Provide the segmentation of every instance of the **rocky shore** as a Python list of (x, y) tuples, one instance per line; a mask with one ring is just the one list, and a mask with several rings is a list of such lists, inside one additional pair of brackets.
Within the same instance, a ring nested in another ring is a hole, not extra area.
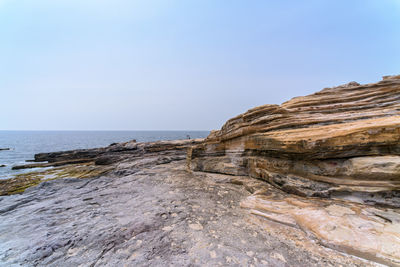
[(194, 147), (190, 153), (192, 170), (206, 171), (236, 175), (247, 175), (264, 180), (284, 191), (302, 196), (348, 199), (362, 203), (375, 204), (400, 208), (399, 196), (400, 178), (400, 76), (386, 76), (382, 81), (372, 84), (360, 85), (354, 82), (339, 87), (329, 88), (308, 96), (295, 98), (280, 105), (266, 105), (252, 109), (228, 121), (220, 131), (214, 131), (205, 142)]
[(17, 168), (45, 167), (42, 171), (23, 174), (0, 183), (0, 266), (156, 266), (345, 266), (400, 266), (400, 76), (388, 76), (378, 83), (363, 85), (353, 82), (343, 86), (328, 88), (309, 96), (295, 98), (281, 105), (267, 105), (255, 108), (230, 120), (218, 131), (213, 131), (206, 139), (166, 141), (147, 143), (130, 142), (115, 144), (102, 148), (36, 154), (34, 162)]

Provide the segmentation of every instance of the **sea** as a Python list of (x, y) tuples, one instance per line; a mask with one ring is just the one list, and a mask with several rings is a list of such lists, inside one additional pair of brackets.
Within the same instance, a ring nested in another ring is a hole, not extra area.
[(102, 147), (110, 145), (112, 143), (129, 141), (134, 139), (138, 142), (149, 142), (163, 140), (174, 140), (191, 138), (191, 139), (208, 137), (209, 131), (0, 131), (0, 148), (10, 148), (10, 150), (0, 150), (0, 166), (5, 164), (5, 167), (0, 167), (0, 179), (5, 179), (10, 178), (17, 174), (33, 171), (36, 169), (12, 170), (12, 166), (26, 164), (26, 160), (32, 160), (35, 154), (43, 152), (50, 152), (79, 149)]

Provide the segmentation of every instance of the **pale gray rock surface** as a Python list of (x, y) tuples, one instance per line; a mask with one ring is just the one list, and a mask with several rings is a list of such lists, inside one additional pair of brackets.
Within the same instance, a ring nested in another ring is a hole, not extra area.
[(89, 179), (61, 179), (45, 182), (18, 195), (0, 197), (0, 266), (227, 266), (337, 266), (341, 264), (348, 266), (366, 266), (373, 264), (335, 251), (321, 246), (303, 238), (289, 240), (283, 232), (290, 233), (294, 231), (273, 226), (268, 232), (261, 224), (252, 222), (248, 211), (240, 207), (240, 201), (251, 195), (251, 181), (257, 184), (255, 179), (243, 177), (249, 183), (245, 186), (243, 182), (233, 181), (231, 175), (196, 173), (188, 172), (185, 160), (165, 160), (162, 155), (116, 164), (115, 171), (105, 176)]

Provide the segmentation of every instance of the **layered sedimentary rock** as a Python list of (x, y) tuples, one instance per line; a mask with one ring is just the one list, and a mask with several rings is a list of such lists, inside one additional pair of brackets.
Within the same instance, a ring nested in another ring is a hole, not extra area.
[(355, 82), (332, 88), (327, 88), (314, 94), (302, 97), (297, 97), (280, 105), (266, 105), (254, 108), (230, 120), (218, 131), (213, 131), (203, 144), (196, 145), (188, 154), (188, 162), (192, 170), (238, 175), (247, 175), (267, 181), (274, 186), (287, 192), (303, 196), (325, 197), (347, 199), (358, 202), (400, 207), (400, 76), (385, 76), (383, 80), (377, 83), (361, 85)]
[[(44, 182), (37, 186), (30, 188), (23, 193), (10, 196), (0, 196), (0, 266), (189, 266), (302, 266), (306, 267), (319, 266), (378, 266), (371, 262), (349, 256), (331, 249), (327, 249), (312, 241), (296, 228), (269, 227), (269, 232), (265, 231), (263, 225), (249, 223), (249, 216), (246, 209), (240, 208), (240, 200), (251, 196), (247, 189), (251, 191), (261, 188), (266, 183), (252, 178), (200, 172), (187, 172), (184, 159), (165, 163), (165, 156), (160, 152), (137, 157), (105, 166), (113, 168), (107, 174), (96, 178), (72, 179), (71, 177)], [(72, 164), (60, 167), (68, 171)], [(271, 188), (274, 192), (280, 190)]]
[(256, 224), (265, 225), (269, 230), (277, 227), (272, 224), (281, 225), (282, 235), (287, 235), (287, 231), (296, 232), (304, 234), (310, 239), (326, 247), (369, 260), (390, 266), (400, 266), (400, 214), (398, 209), (378, 207), (346, 201), (321, 198), (313, 198), (301, 197), (283, 192), (264, 185), (259, 185), (257, 192), (242, 201), (241, 206), (249, 210)]
[(114, 143), (106, 147), (83, 149), (35, 154), (34, 159), (29, 161), (37, 163), (14, 166), (12, 169), (22, 169), (44, 167), (56, 167), (70, 164), (89, 163), (94, 163), (97, 165), (109, 165), (116, 162), (125, 161), (132, 158), (143, 157), (156, 153), (163, 155), (173, 155), (174, 157), (179, 156), (179, 159), (186, 158), (186, 151), (190, 146), (201, 143), (204, 139), (190, 139), (186, 140), (179, 140), (163, 141), (138, 143), (134, 140), (128, 142), (118, 143)]
[(146, 266), (192, 265), (295, 266), (379, 266), (400, 266), (400, 211), (399, 207), (400, 157), (399, 149), (400, 139), (400, 77), (387, 77), (377, 84), (361, 85), (354, 83), (334, 88), (329, 88), (312, 95), (293, 99), (281, 105), (267, 105), (253, 109), (227, 122), (221, 130), (212, 132), (206, 140), (183, 140), (146, 143), (128, 142), (101, 148), (37, 154), (34, 161), (43, 162), (26, 165), (19, 168), (58, 166), (44, 171), (21, 174), (12, 179), (0, 181), (0, 194), (14, 194), (0, 197), (0, 265), (97, 266), (109, 265)]
[[(45, 167), (57, 167), (45, 171), (26, 173), (20, 174), (13, 178), (7, 179), (0, 179), (0, 195), (10, 195), (22, 192), (28, 188), (37, 185), (42, 182), (55, 179), (68, 177), (71, 178), (91, 178), (106, 174), (113, 170), (120, 175), (127, 175), (135, 172), (149, 164), (159, 164), (168, 163), (173, 161), (186, 159), (186, 152), (189, 146), (201, 143), (204, 139), (194, 139), (190, 140), (179, 140), (138, 143), (134, 140), (128, 142), (111, 144), (107, 147), (84, 149), (36, 154), (33, 163), (24, 165), (15, 166), (11, 169), (21, 169)], [(122, 165), (132, 161), (136, 162), (129, 168), (121, 169), (115, 168), (115, 165)]]

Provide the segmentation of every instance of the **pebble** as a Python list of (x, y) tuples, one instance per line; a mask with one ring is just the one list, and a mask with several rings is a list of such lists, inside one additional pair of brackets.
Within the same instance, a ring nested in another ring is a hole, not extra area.
[(250, 257), (253, 257), (255, 253), (253, 251), (249, 251), (245, 253)]
[(189, 227), (194, 230), (202, 230), (203, 228), (204, 227), (200, 224), (196, 223), (197, 224), (189, 224)]
[(210, 257), (212, 258), (216, 258), (217, 255), (215, 251), (213, 250), (214, 251), (210, 251)]
[(165, 231), (171, 231), (173, 228), (173, 226), (165, 226), (167, 227), (163, 227), (162, 230)]

